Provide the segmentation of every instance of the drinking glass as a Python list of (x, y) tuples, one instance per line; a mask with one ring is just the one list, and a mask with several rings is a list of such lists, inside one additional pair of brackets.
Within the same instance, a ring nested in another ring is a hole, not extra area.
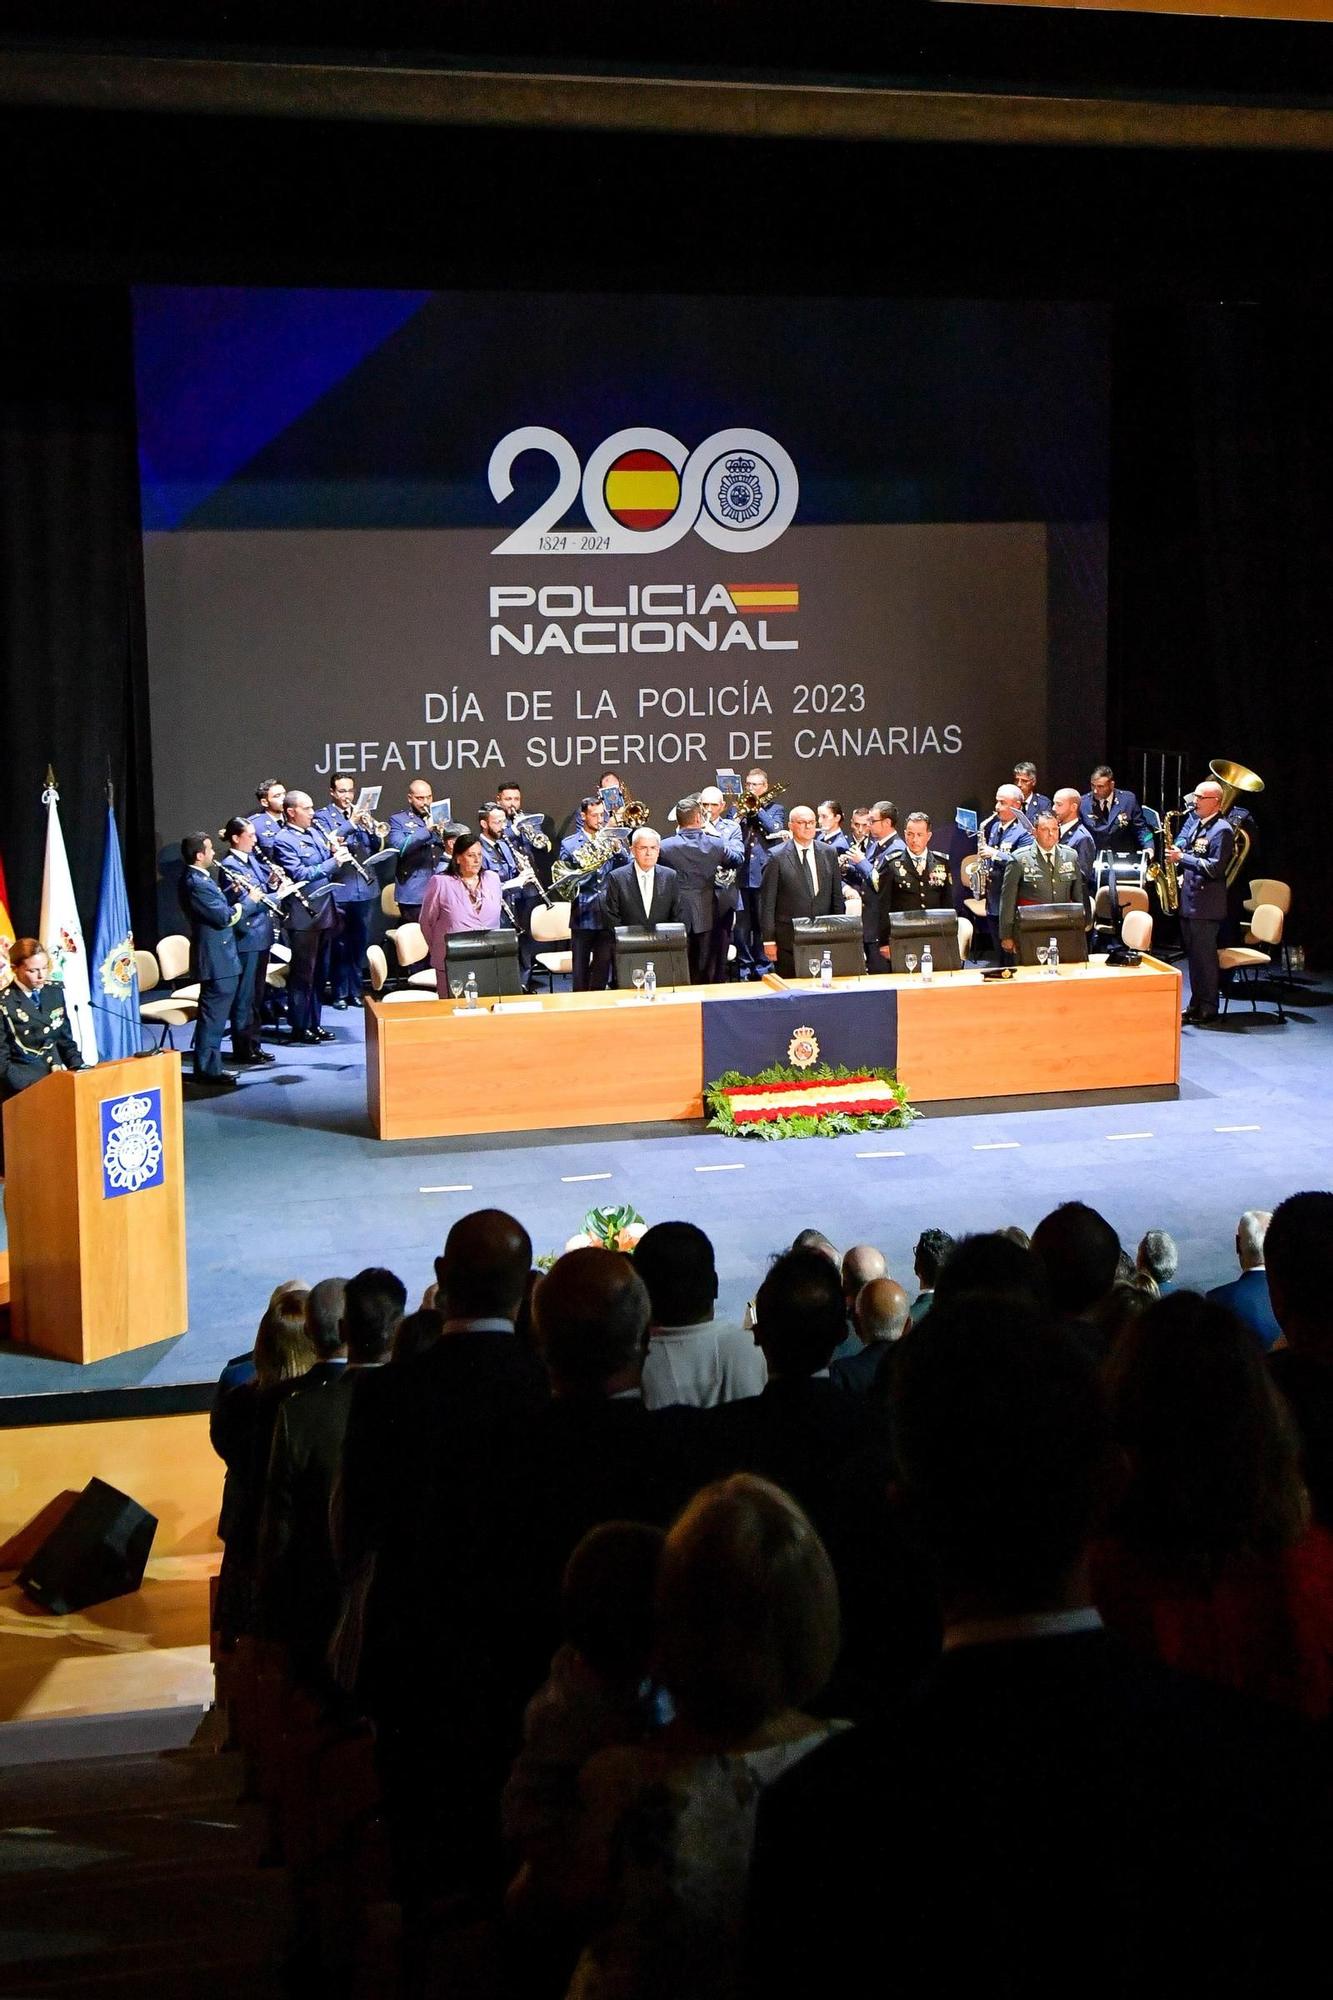
[(1047, 969), (1049, 956), (1049, 948), (1045, 945), (1038, 945), (1036, 952), (1036, 956), (1041, 972), (1045, 973)]
[(646, 975), (646, 969), (642, 966), (636, 966), (632, 973), (632, 983), (642, 998)]
[(907, 973), (910, 975), (915, 973), (918, 965), (918, 955), (914, 952), (908, 952), (905, 956), (904, 962), (906, 967)]
[(812, 955), (808, 960), (809, 974), (812, 979), (818, 979), (820, 975), (822, 961), (819, 956)]
[(464, 989), (464, 981), (460, 978), (457, 979), (451, 978), (449, 982), (451, 992), (455, 1000), (461, 999)]

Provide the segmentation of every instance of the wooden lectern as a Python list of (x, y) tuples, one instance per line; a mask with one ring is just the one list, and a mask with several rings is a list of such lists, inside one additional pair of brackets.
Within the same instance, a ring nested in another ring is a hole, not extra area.
[(181, 1076), (179, 1054), (165, 1052), (76, 1071), (56, 1071), (3, 1105), (10, 1274), (10, 1334), (14, 1341), (60, 1359), (89, 1363), (184, 1333), (187, 1323)]

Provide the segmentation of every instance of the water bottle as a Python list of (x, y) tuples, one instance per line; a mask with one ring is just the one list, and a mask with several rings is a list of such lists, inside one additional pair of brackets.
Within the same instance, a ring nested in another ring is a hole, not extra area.
[(924, 942), (922, 950), (920, 968), (920, 974), (923, 983), (933, 983), (933, 959), (932, 950), (929, 942)]
[(1060, 963), (1057, 939), (1053, 936), (1048, 939), (1048, 957), (1047, 968), (1050, 975), (1058, 976)]
[(653, 961), (648, 961), (645, 968), (644, 983), (644, 994), (646, 999), (651, 1002), (655, 1000), (657, 985), (657, 978)]
[(830, 950), (826, 948), (822, 954), (820, 969), (820, 982), (822, 990), (830, 990), (833, 982), (833, 972), (831, 954)]
[(478, 991), (474, 972), (469, 970), (465, 984), (464, 993), (465, 1008), (470, 1011), (476, 1011), (478, 1000)]

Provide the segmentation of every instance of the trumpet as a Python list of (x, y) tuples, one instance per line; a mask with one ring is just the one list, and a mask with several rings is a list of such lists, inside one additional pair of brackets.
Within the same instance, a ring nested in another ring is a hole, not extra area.
[(645, 801), (634, 799), (626, 782), (622, 785), (623, 803), (607, 818), (606, 827), (623, 830), (636, 829), (645, 825), (650, 817), (650, 809)]
[(520, 814), (515, 816), (509, 823), (509, 830), (522, 842), (535, 851), (550, 852), (551, 841), (542, 829), (539, 818), (535, 815), (531, 816), (533, 824), (521, 823), (528, 817)]
[(389, 828), (388, 822), (375, 820), (367, 808), (349, 815), (350, 822), (365, 831), (373, 833), (382, 843), (387, 839)]
[(785, 792), (787, 788), (781, 781), (776, 781), (758, 795), (740, 794), (724, 794), (724, 804), (735, 804), (738, 818), (753, 819), (762, 810), (772, 806)]

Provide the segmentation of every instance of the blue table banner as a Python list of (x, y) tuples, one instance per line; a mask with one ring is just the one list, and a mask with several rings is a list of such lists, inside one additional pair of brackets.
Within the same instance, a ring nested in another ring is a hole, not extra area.
[(844, 990), (807, 989), (785, 994), (770, 990), (761, 997), (750, 995), (706, 1000), (702, 1006), (704, 1077), (705, 1087), (730, 1070), (749, 1076), (772, 1066), (792, 1064), (792, 1045), (801, 1030), (811, 1030), (819, 1047), (814, 1063), (853, 1069), (868, 1067), (895, 1069), (897, 1058), (897, 991), (886, 981)]
[(107, 1199), (138, 1192), (165, 1182), (161, 1088), (149, 1088), (100, 1102), (100, 1120), (103, 1196)]

